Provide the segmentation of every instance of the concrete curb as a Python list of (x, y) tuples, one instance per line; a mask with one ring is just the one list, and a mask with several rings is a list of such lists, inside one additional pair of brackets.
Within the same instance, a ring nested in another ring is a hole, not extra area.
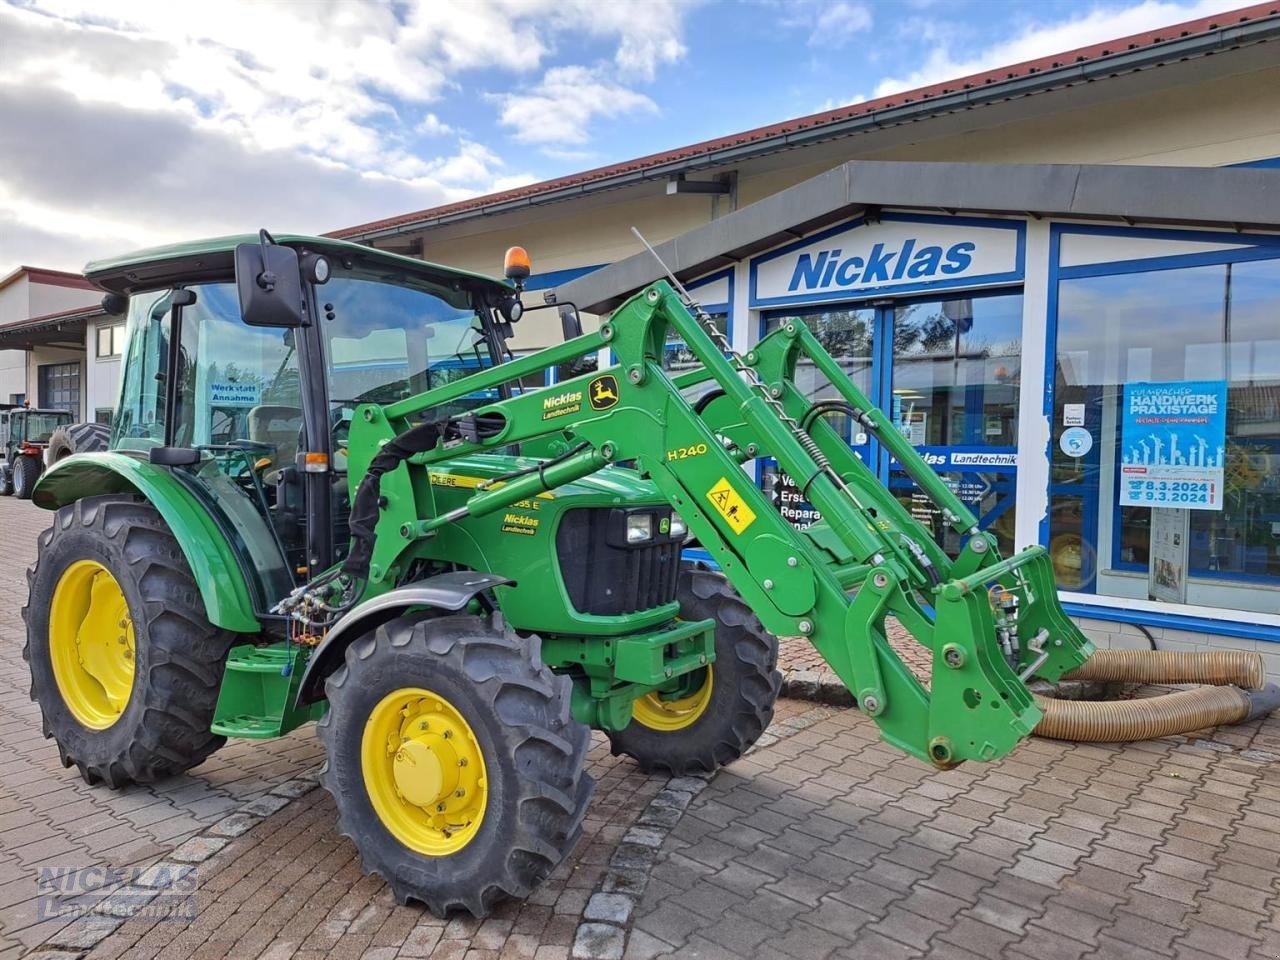
[[(635, 910), (644, 893), (661, 847), (695, 798), (708, 786), (714, 774), (672, 777), (647, 806), (621, 840), (610, 861), (609, 868), (588, 901), (575, 932), (571, 955), (574, 960), (621, 960), (625, 952)], [(820, 707), (813, 707), (797, 715), (778, 722), (765, 731), (747, 753), (768, 747), (811, 726), (832, 713)]]
[[(836, 678), (823, 675), (816, 671), (793, 670), (784, 674), (780, 696), (840, 707), (856, 707), (856, 701), (852, 693)], [(1114, 699), (1123, 685), (1102, 683), (1093, 681), (1068, 681), (1052, 684), (1042, 681), (1035, 681), (1030, 686), (1032, 692), (1049, 697), (1067, 700), (1093, 700)]]

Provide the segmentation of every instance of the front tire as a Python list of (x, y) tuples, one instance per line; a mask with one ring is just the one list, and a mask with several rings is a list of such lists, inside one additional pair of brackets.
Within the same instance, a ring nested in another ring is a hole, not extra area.
[(684, 620), (715, 619), (715, 662), (695, 676), (690, 689), (671, 694), (651, 693), (634, 702), (632, 722), (622, 730), (609, 733), (613, 754), (631, 755), (645, 772), (658, 770), (678, 776), (694, 773), (709, 773), (739, 758), (753, 745), (771, 722), (782, 678), (777, 670), (778, 642), (763, 626), (721, 573), (687, 567), (681, 574), (677, 595)]
[(159, 513), (148, 504), (117, 496), (98, 496), (78, 501), (57, 511), (52, 528), (41, 534), (36, 564), (28, 571), (29, 599), (22, 612), (28, 631), (23, 653), (32, 674), (31, 698), (40, 704), (44, 735), (56, 740), (64, 766), (76, 765), (87, 784), (104, 781), (114, 788), (159, 780), (197, 765), (226, 741), (209, 732), (226, 660), (234, 635), (209, 624), (198, 588), (178, 544)]
[(21, 499), (31, 499), (35, 485), (42, 471), (42, 464), (35, 456), (21, 455), (14, 460), (12, 485), (14, 495)]
[(341, 832), (355, 841), (366, 871), (383, 877), (399, 902), (420, 901), (439, 917), (460, 907), (481, 918), (505, 897), (523, 898), (555, 869), (577, 842), (594, 783), (583, 768), (590, 730), (570, 717), (571, 680), (554, 675), (541, 661), (539, 639), (525, 639), (470, 615), (432, 619), (398, 618), (357, 640), (346, 650), (345, 663), (325, 681), (329, 708), (318, 727), (327, 754), (321, 780), (338, 806)]

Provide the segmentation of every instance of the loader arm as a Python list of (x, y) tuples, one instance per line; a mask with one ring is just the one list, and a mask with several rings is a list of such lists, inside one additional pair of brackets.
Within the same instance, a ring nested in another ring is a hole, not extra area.
[[(491, 512), (594, 472), (611, 463), (634, 462), (670, 502), (768, 630), (780, 636), (803, 636), (813, 643), (891, 744), (940, 766), (1003, 756), (1034, 728), (1041, 714), (1024, 682), (1033, 674), (1053, 680), (1084, 661), (1093, 649), (1058, 604), (1051, 568), (1043, 548), (1033, 547), (1001, 560), (993, 537), (980, 532), (973, 515), (802, 325), (792, 321), (764, 339), (743, 359), (727, 351), (667, 281), (658, 281), (627, 301), (597, 332), (386, 406), (360, 406), (349, 439), (353, 487), (384, 444), (422, 425), (443, 404), (609, 346), (620, 362), (612, 368), (486, 405), (453, 422), (453, 439), (417, 454), (384, 477), (368, 586), (369, 595), (390, 589), (417, 547), (447, 523)], [(543, 438), (558, 439), (563, 453), (541, 469), (477, 491), (461, 508), (436, 515), (420, 469), (444, 459)], [(852, 416), (881, 442), (966, 542), (958, 557), (947, 555), (824, 421), (829, 410)], [(776, 511), (741, 466), (762, 455), (772, 457), (823, 516), (816, 527), (799, 532)], [(894, 615), (934, 658), (929, 690), (916, 679), (885, 638), (885, 618)], [(660, 365), (668, 328), (674, 328), (704, 367), (673, 382)], [(794, 385), (795, 366), (804, 356), (836, 389), (841, 407), (808, 400)], [(679, 388), (703, 380), (717, 395), (693, 408)]]

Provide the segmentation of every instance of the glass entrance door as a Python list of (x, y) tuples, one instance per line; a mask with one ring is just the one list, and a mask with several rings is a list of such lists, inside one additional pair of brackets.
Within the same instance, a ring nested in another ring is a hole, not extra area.
[[(805, 323), (853, 383), (875, 402), (878, 371), (875, 351), (879, 318), (877, 308), (870, 306), (851, 306), (831, 309), (771, 314), (766, 317), (764, 334), (791, 320)], [(760, 479), (762, 489), (771, 496), (782, 515), (796, 526), (803, 528), (820, 519), (818, 512), (806, 501), (792, 479), (778, 470), (775, 460), (766, 459), (761, 462)], [(808, 397), (815, 400), (838, 398), (835, 389), (810, 361), (802, 358), (795, 372), (796, 385)], [(851, 418), (836, 413), (827, 417), (827, 423), (845, 438), (857, 456), (868, 464), (873, 464), (875, 454), (866, 434), (857, 429)]]
[[(1013, 549), (1017, 429), (1021, 358), (1022, 300), (1021, 293), (892, 304), (884, 308), (892, 325), (892, 361), (881, 402), (900, 430), (979, 518), (979, 526), (994, 533), (1005, 556)], [(880, 464), (895, 494), (921, 522), (932, 529), (943, 547), (954, 554), (960, 547), (959, 537), (945, 524), (939, 512), (892, 461)]]
[[(891, 416), (893, 422), (980, 518), (980, 526), (995, 533), (1004, 552), (1013, 544), (1018, 397), (1021, 361), (1022, 296), (1019, 292), (942, 300), (877, 302), (822, 309), (780, 312), (766, 316), (765, 334), (790, 319), (805, 323), (858, 387)], [(846, 418), (831, 417), (828, 422), (844, 435), (855, 453), (873, 468), (918, 519), (931, 528), (947, 550), (960, 548), (939, 515), (877, 443)], [(771, 495), (784, 516), (802, 528), (819, 517), (771, 460), (761, 463), (761, 487)], [(802, 363), (796, 370), (797, 385), (815, 400), (834, 396), (834, 389), (811, 365)]]

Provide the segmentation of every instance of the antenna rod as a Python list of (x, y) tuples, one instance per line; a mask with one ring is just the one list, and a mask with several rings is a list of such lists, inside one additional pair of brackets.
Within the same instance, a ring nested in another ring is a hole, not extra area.
[(633, 225), (631, 230), (657, 262), (687, 306), (695, 310), (701, 315), (705, 315), (705, 311), (678, 279), (637, 227)]

